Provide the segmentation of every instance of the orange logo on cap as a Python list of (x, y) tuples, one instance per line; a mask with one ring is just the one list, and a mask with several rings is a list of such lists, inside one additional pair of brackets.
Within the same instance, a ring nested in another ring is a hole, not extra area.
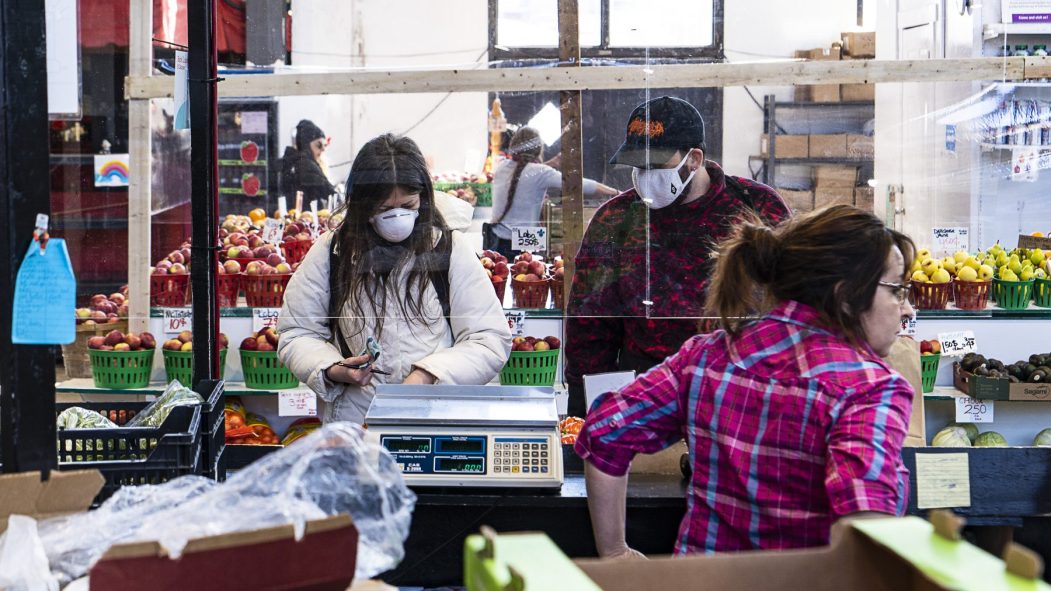
[(663, 123), (659, 121), (651, 121), (647, 122), (641, 119), (634, 119), (629, 123), (628, 132), (631, 135), (642, 135), (651, 137), (659, 137), (663, 135), (665, 130)]

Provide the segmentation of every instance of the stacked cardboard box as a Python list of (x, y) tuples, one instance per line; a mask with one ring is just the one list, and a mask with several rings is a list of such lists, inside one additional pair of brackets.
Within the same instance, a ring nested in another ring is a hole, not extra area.
[(846, 158), (848, 154), (847, 147), (847, 134), (812, 134), (810, 137), (810, 157), (815, 158)]
[[(820, 84), (818, 85), (799, 85), (795, 87), (795, 100), (801, 102), (840, 102), (840, 85), (834, 84)], [(830, 47), (796, 51), (794, 57), (814, 61), (840, 60), (842, 56), (840, 43), (835, 43)]]
[(776, 189), (790, 209), (793, 214), (798, 213), (804, 213), (814, 210), (814, 192), (807, 190), (799, 190), (793, 189), (779, 188)]
[(858, 170), (856, 166), (822, 165), (815, 167), (815, 184), (814, 207), (819, 208), (837, 204), (854, 204), (854, 188), (857, 183)]
[(856, 134), (847, 134), (845, 140), (846, 149), (845, 156), (849, 158), (860, 159), (870, 159), (874, 157), (874, 141), (872, 136)]
[(876, 54), (875, 32), (842, 32), (841, 37), (843, 54), (853, 59), (866, 59), (875, 58)]
[[(806, 158), (810, 156), (809, 143), (809, 136), (805, 135), (784, 135), (778, 134), (775, 139), (775, 154), (777, 158)], [(763, 134), (761, 141), (761, 155), (765, 157), (769, 152), (769, 135)]]

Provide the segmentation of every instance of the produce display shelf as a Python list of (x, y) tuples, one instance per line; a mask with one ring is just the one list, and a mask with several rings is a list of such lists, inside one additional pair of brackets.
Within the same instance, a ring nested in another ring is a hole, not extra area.
[(870, 107), (874, 109), (875, 104), (874, 101), (850, 101), (828, 102), (798, 101), (778, 101), (775, 103), (778, 108), (819, 108), (823, 110), (832, 107)]
[(991, 305), (983, 310), (963, 310), (955, 308), (951, 304), (946, 309), (938, 310), (917, 310), (918, 319), (929, 318), (937, 318), (1000, 319), (1010, 318), (1051, 319), (1051, 308), (1041, 308), (1030, 304), (1029, 308), (1021, 310), (1007, 310)]
[[(504, 307), (504, 312), (515, 312), (520, 310), (526, 313), (526, 317), (531, 318), (562, 318), (562, 310), (558, 308), (516, 308), (510, 305), (511, 297), (511, 289), (508, 287), (506, 303)], [(253, 308), (245, 306), (241, 307), (220, 308), (220, 318), (251, 318)], [(153, 318), (164, 318), (163, 308), (159, 307), (152, 307), (149, 315)]]
[[(77, 378), (56, 383), (56, 392), (63, 393), (143, 395), (160, 395), (168, 385), (164, 382), (152, 382), (146, 388), (120, 390), (95, 387), (91, 378)], [(227, 396), (270, 396), (277, 395), (280, 391), (274, 390), (251, 389), (244, 386), (244, 381), (225, 381), (225, 392)], [(282, 391), (287, 392), (309, 389), (304, 384), (296, 388)]]
[(951, 386), (936, 386), (932, 392), (923, 394), (924, 400), (953, 400), (962, 397), (966, 397), (967, 395)]

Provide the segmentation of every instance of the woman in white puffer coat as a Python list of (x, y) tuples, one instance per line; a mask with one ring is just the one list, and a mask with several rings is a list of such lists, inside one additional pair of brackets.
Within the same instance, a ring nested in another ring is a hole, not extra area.
[[(340, 228), (317, 239), (288, 285), (278, 325), (280, 360), (319, 396), (319, 413), (325, 422), (342, 420), (361, 423), (374, 395), (376, 383), (432, 384), (486, 384), (497, 375), (509, 356), (511, 337), (505, 316), (485, 272), (463, 234), (450, 229), (435, 204), (433, 188), (422, 153), (412, 139), (385, 134), (366, 143), (355, 158), (347, 184), (346, 216)], [(371, 335), (382, 346), (382, 355), (374, 365), (360, 369), (350, 368), (370, 360), (367, 355), (359, 355)], [(371, 369), (381, 369), (391, 375), (376, 374)]]

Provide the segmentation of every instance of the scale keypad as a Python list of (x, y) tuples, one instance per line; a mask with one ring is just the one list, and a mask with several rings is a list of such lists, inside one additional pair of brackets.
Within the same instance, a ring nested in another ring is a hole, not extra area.
[(549, 442), (545, 439), (525, 441), (518, 440), (514, 441), (497, 438), (494, 443), (493, 470), (496, 474), (505, 475), (546, 475), (551, 471)]

